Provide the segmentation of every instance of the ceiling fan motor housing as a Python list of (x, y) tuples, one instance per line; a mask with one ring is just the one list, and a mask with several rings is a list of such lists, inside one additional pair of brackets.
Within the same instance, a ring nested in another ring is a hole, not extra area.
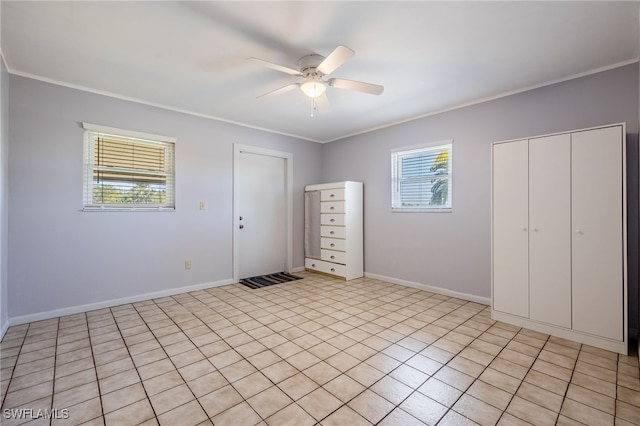
[(305, 77), (314, 76), (324, 76), (321, 72), (317, 70), (317, 67), (324, 61), (325, 57), (321, 55), (315, 54), (311, 54), (303, 57), (299, 59), (298, 64), (300, 71)]

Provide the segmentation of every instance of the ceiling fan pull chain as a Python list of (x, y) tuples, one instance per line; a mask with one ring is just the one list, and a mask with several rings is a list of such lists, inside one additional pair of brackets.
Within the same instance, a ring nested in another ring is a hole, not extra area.
[(316, 110), (317, 109), (316, 100), (315, 98), (311, 98), (312, 104), (310, 117), (313, 118)]

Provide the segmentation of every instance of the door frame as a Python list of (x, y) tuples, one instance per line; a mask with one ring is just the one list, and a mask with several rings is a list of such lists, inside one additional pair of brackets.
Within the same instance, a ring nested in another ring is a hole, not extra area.
[(239, 247), (239, 198), (238, 187), (239, 159), (242, 152), (285, 159), (285, 200), (286, 204), (285, 208), (286, 212), (286, 272), (290, 271), (292, 267), (293, 251), (292, 253), (293, 241), (293, 154), (291, 153), (246, 145), (234, 143), (233, 164), (233, 215), (232, 219), (233, 233), (233, 253), (232, 257), (233, 267), (232, 278), (235, 283), (239, 281), (240, 258)]

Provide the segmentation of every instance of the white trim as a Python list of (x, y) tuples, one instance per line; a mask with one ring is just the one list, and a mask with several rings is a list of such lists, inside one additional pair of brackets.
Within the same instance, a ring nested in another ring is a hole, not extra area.
[(581, 332), (574, 330), (548, 324), (506, 313), (497, 311), (491, 309), (491, 316), (492, 319), (547, 334), (608, 350), (626, 355), (628, 354), (628, 342), (612, 340)]
[(211, 115), (171, 106), (155, 102), (147, 101), (142, 99), (102, 90), (95, 89), (84, 86), (61, 81), (25, 72), (14, 70), (7, 67), (8, 71), (14, 75), (39, 81), (59, 86), (121, 100), (137, 103), (143, 105), (150, 106), (188, 115), (217, 121), (266, 132), (285, 136), (317, 143), (322, 143), (327, 142), (295, 134), (278, 131), (271, 129), (240, 122)]
[(290, 272), (292, 267), (293, 259), (293, 155), (292, 153), (234, 143), (233, 162), (233, 216), (232, 220), (233, 226), (233, 280), (239, 281), (239, 245), (238, 241), (239, 237), (238, 233), (239, 225), (238, 187), (238, 164), (240, 153), (244, 152), (285, 159), (286, 205), (287, 219), (286, 230), (287, 228), (286, 244), (286, 271)]
[(232, 278), (218, 281), (203, 283), (188, 286), (169, 289), (156, 292), (143, 294), (82, 305), (73, 306), (54, 310), (25, 315), (9, 318), (9, 325), (12, 326), (74, 314), (112, 307), (126, 304), (172, 296), (178, 294), (210, 288), (218, 287), (236, 283)]
[(306, 270), (305, 266), (297, 266), (299, 267), (294, 267), (289, 270), (290, 273), (295, 273), (302, 272), (306, 271)]
[[(428, 142), (416, 145), (396, 148), (391, 149), (391, 213), (448, 213), (452, 212), (453, 200), (453, 151), (454, 139), (444, 139), (446, 140)], [(450, 197), (448, 206), (437, 205), (432, 207), (428, 206), (417, 206), (405, 207), (393, 204), (401, 202), (400, 179), (399, 175), (402, 168), (399, 164), (402, 157), (434, 151), (443, 149), (448, 150), (450, 154), (448, 167), (449, 171), (448, 193)]]
[(513, 90), (467, 102), (444, 108), (431, 112), (382, 125), (321, 142), (319, 143), (328, 143), (348, 138), (386, 128), (425, 118), (479, 104), (533, 90), (576, 79), (603, 72), (622, 67), (639, 62), (639, 58), (637, 57), (632, 59), (601, 67), (550, 81)]
[[(538, 135), (527, 137), (520, 137), (512, 139), (492, 142), (492, 145), (507, 143), (525, 140), (529, 140), (543, 138), (571, 133), (575, 133), (593, 130), (613, 127), (618, 126), (623, 126), (623, 136), (626, 142), (626, 122), (619, 122), (617, 123), (607, 124), (585, 128), (574, 129), (570, 130), (546, 134)], [(623, 153), (626, 157), (626, 150), (623, 150)]]
[(485, 305), (490, 306), (490, 298), (466, 293), (459, 292), (440, 287), (433, 286), (421, 283), (405, 280), (395, 278), (377, 274), (366, 272), (364, 277), (376, 279), (387, 282), (401, 285), (448, 296), (457, 298)]
[(8, 73), (10, 73), (10, 69), (7, 62), (5, 57), (0, 47), (0, 59), (1, 57), (3, 64), (4, 62), (5, 69), (6, 69)]
[(439, 141), (436, 141), (419, 144), (404, 147), (394, 148), (391, 149), (391, 153), (404, 152), (402, 153), (409, 154), (418, 153), (425, 149), (430, 148), (434, 149), (440, 147), (445, 147), (449, 145), (453, 145), (454, 139), (450, 138), (452, 139), (447, 139)]
[(244, 127), (322, 144), (336, 141), (386, 128), (451, 111), (505, 97), (587, 76), (622, 67), (639, 62), (639, 57), (597, 68), (539, 84), (517, 89), (455, 105), (405, 119), (392, 122), (344, 135), (339, 136), (332, 139), (321, 140), (299, 135), (279, 131), (232, 120), (157, 103), (102, 90), (94, 89), (84, 86), (65, 82), (17, 70), (10, 68), (5, 60), (6, 68), (10, 74), (69, 88), (136, 103), (194, 116), (232, 124)]
[(178, 138), (135, 131), (94, 124), (85, 122), (82, 122), (82, 125), (85, 130), (93, 131), (110, 134), (118, 136), (121, 136), (158, 141), (170, 143), (175, 143)]
[(10, 325), (10, 320), (8, 319), (2, 326), (0, 329), (0, 342), (3, 339)]

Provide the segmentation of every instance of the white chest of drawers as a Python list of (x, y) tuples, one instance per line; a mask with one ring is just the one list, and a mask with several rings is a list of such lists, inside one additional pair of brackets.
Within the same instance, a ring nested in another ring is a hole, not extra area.
[(347, 280), (358, 278), (364, 276), (363, 259), (363, 184), (359, 182), (346, 181), (326, 184), (308, 185), (305, 189), (305, 268), (341, 277)]

